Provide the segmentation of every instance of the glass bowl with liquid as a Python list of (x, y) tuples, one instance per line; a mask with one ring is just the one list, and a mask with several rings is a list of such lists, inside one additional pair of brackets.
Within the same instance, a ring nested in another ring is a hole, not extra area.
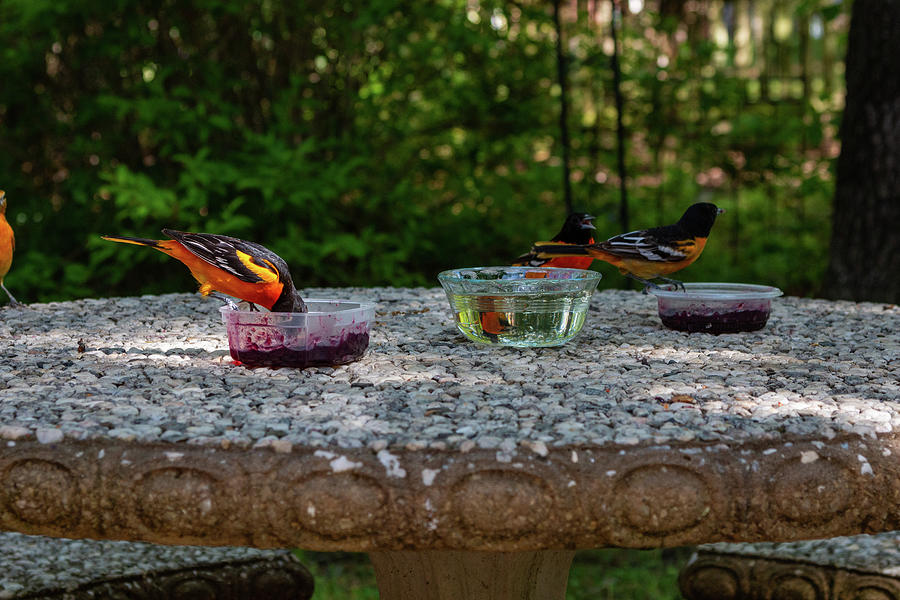
[(455, 269), (442, 272), (437, 276), (447, 296), (458, 330), (470, 340), (484, 344), (521, 347), (558, 346), (572, 339), (583, 327), (590, 299), (602, 276), (598, 272), (578, 269), (498, 266)]

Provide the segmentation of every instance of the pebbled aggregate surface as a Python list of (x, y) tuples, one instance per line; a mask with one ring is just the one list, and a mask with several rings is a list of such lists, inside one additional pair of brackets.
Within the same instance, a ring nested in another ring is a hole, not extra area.
[(249, 368), (232, 363), (217, 301), (190, 294), (99, 299), (0, 308), (0, 338), (4, 343), (0, 365), (0, 440), (36, 439), (50, 445), (64, 440), (109, 439), (148, 442), (182, 442), (220, 447), (268, 447), (285, 453), (295, 447), (443, 449), (530, 449), (539, 454), (551, 447), (575, 445), (625, 445), (782, 439), (786, 436), (828, 438), (847, 432), (865, 436), (893, 433), (900, 428), (900, 306), (787, 297), (774, 300), (770, 322), (759, 332), (716, 335), (673, 332), (660, 325), (655, 298), (628, 291), (599, 291), (593, 297), (584, 330), (573, 340), (558, 348), (514, 349), (476, 345), (457, 332), (441, 289), (347, 288), (305, 290), (304, 297), (375, 301), (378, 310), (369, 348), (362, 360), (339, 367), (292, 369)]
[(234, 547), (166, 546), (134, 542), (79, 540), (73, 540), (0, 532), (0, 600), (10, 598), (32, 598), (74, 590), (83, 585), (120, 578), (145, 576), (155, 573), (191, 568), (216, 567), (225, 563), (230, 564), (273, 559), (282, 559), (291, 552), (283, 550), (262, 550)]
[(742, 544), (722, 543), (703, 545), (697, 548), (702, 551), (772, 559), (791, 560), (844, 569), (849, 569), (879, 574), (891, 577), (900, 577), (900, 531), (873, 535), (844, 536), (827, 539), (785, 543), (746, 543)]

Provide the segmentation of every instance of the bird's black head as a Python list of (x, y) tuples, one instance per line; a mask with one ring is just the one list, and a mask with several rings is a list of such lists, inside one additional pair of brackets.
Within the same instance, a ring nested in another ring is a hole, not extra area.
[(592, 231), (596, 229), (592, 222), (595, 217), (587, 213), (581, 212), (572, 212), (567, 217), (561, 230), (556, 236), (552, 238), (552, 241), (583, 245), (589, 243), (593, 236)]
[(282, 292), (270, 310), (274, 312), (294, 312), (303, 313), (308, 312), (308, 308), (293, 283), (289, 269), (285, 261), (272, 252), (269, 259), (276, 267), (279, 272), (279, 279), (283, 285)]
[(308, 308), (296, 288), (289, 282), (284, 282), (284, 286), (281, 294), (275, 303), (270, 309), (274, 312), (308, 312)]
[(711, 203), (695, 203), (688, 208), (680, 219), (678, 225), (694, 237), (698, 237), (705, 238), (709, 236), (712, 227), (718, 215), (725, 212), (724, 210)]

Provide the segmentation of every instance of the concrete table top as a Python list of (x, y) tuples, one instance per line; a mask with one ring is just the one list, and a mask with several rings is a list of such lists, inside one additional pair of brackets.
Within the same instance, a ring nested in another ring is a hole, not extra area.
[(782, 541), (900, 529), (900, 307), (889, 305), (788, 298), (775, 299), (770, 323), (759, 332), (719, 335), (678, 333), (661, 327), (653, 297), (622, 291), (595, 293), (583, 332), (558, 348), (522, 349), (487, 347), (468, 342), (456, 330), (440, 289), (350, 288), (304, 291), (305, 297), (376, 301), (378, 311), (369, 351), (360, 361), (335, 368), (251, 369), (233, 364), (216, 302), (188, 294), (90, 300), (0, 309), (0, 337), (5, 341), (0, 377), (0, 528), (28, 533), (171, 543), (389, 552), (432, 550), (518, 552), (613, 546), (671, 546), (722, 541)]

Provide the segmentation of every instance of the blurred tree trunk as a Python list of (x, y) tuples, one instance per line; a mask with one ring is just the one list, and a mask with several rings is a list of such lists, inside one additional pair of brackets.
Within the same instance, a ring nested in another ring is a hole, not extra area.
[(900, 302), (900, 52), (900, 0), (857, 0), (853, 4), (846, 63), (847, 98), (841, 129), (842, 148), (838, 161), (830, 259), (823, 290), (825, 297), (890, 302)]

